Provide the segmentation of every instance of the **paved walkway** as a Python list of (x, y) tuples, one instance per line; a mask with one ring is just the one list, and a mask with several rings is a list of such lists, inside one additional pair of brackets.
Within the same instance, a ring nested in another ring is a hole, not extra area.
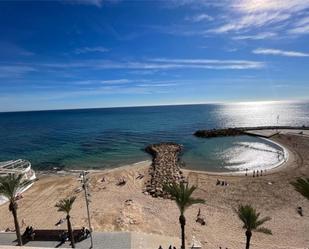
[[(159, 245), (162, 245), (164, 249), (171, 245), (179, 246), (179, 239), (177, 238), (171, 237), (152, 234), (148, 234), (129, 232), (102, 232), (100, 233), (94, 233), (93, 236), (94, 243), (93, 248), (102, 249), (100, 248), (109, 249), (158, 249)], [(30, 241), (23, 246), (37, 249), (42, 248), (70, 248), (69, 242), (59, 246), (59, 241)], [(0, 233), (0, 249), (5, 248), (9, 248), (8, 246), (16, 246), (16, 237), (15, 233)], [(90, 238), (76, 244), (76, 248), (83, 249), (89, 249), (90, 245)]]

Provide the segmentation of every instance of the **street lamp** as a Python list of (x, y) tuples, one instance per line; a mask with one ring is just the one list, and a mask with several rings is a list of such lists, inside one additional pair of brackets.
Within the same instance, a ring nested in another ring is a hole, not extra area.
[(86, 177), (89, 172), (87, 171), (82, 171), (80, 174), (80, 179), (79, 179), (82, 184), (82, 188), (84, 189), (84, 193), (85, 197), (87, 211), (88, 221), (89, 228), (90, 234), (90, 238), (91, 244), (89, 249), (93, 248), (93, 241), (92, 232), (91, 221), (89, 207), (89, 202), (92, 202), (89, 199), (90, 195), (88, 191), (89, 183), (88, 184), (89, 178)]

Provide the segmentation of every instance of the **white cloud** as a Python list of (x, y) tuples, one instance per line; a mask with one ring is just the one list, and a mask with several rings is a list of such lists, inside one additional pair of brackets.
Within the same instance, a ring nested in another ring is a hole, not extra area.
[(302, 18), (296, 23), (296, 26), (308, 25), (309, 23), (309, 16), (306, 16)]
[(157, 62), (164, 64), (171, 65), (178, 65), (179, 67), (190, 68), (211, 69), (258, 69), (263, 67), (266, 65), (262, 62), (246, 60), (226, 60), (204, 59), (173, 59), (159, 58), (157, 59), (152, 59), (152, 61)]
[(18, 78), (23, 76), (28, 73), (36, 71), (36, 70), (34, 67), (25, 65), (0, 65), (0, 78)]
[(203, 59), (178, 59), (154, 58), (138, 61), (120, 61), (98, 60), (93, 60), (64, 63), (50, 63), (46, 64), (42, 63), (36, 65), (38, 66), (52, 68), (62, 69), (73, 68), (81, 69), (86, 68), (91, 70), (110, 69), (121, 69), (146, 70), (146, 71), (153, 70), (160, 71), (158, 70), (163, 70), (190, 69), (257, 69), (265, 67), (265, 63), (264, 62), (245, 60), (225, 60)]
[(139, 75), (152, 75), (158, 72), (157, 70), (132, 70), (134, 71), (130, 71), (129, 73)]
[(232, 7), (236, 9), (240, 12), (249, 13), (265, 12), (274, 11), (280, 11), (297, 12), (306, 9), (309, 5), (309, 1), (307, 0), (291, 0), (287, 1), (277, 0), (234, 0), (232, 6)]
[(207, 14), (197, 14), (199, 15), (192, 16), (188, 16), (184, 19), (187, 21), (196, 22), (206, 21), (204, 20), (208, 21), (212, 21), (214, 18), (211, 16)]
[(218, 33), (224, 33), (234, 31), (244, 31), (249, 30), (253, 28), (259, 28), (272, 24), (278, 23), (286, 20), (290, 18), (292, 16), (288, 13), (281, 13), (277, 12), (273, 13), (261, 12), (263, 13), (258, 13), (245, 15), (239, 18), (233, 19), (235, 20), (231, 19), (228, 23), (216, 28), (209, 30), (209, 32)]
[(102, 53), (107, 52), (110, 50), (106, 48), (101, 46), (96, 46), (98, 47), (85, 47), (76, 49), (75, 52), (76, 54), (80, 54), (92, 52), (100, 52)]
[(114, 79), (112, 80), (105, 80), (101, 81), (101, 83), (106, 84), (122, 84), (131, 83), (132, 81), (128, 79)]
[(269, 49), (263, 48), (259, 48), (252, 51), (254, 54), (258, 54), (273, 55), (285, 56), (292, 57), (309, 57), (309, 53), (300, 52), (296, 51), (288, 51), (276, 49)]
[[(48, 63), (40, 62), (17, 64), (15, 66), (19, 71), (20, 73), (25, 73), (33, 71), (38, 71), (41, 73), (58, 72), (64, 74), (70, 69), (72, 73), (77, 72), (81, 72), (84, 70), (90, 71), (103, 70), (108, 70), (125, 69), (135, 71), (145, 71), (147, 72), (152, 71), (157, 72), (162, 71), (183, 69), (216, 70), (230, 70), (253, 69), (259, 69), (266, 66), (265, 62), (250, 60), (227, 60), (205, 59), (189, 59), (149, 58), (142, 60), (116, 61), (106, 60), (81, 60), (56, 63)], [(111, 84), (120, 84), (129, 83), (129, 80), (125, 79), (112, 79), (103, 81), (100, 83)], [(0, 74), (4, 69), (8, 71), (13, 65), (4, 66), (2, 71), (0, 66)], [(90, 84), (93, 82), (83, 81), (78, 84), (85, 85)]]
[(226, 5), (230, 0), (219, 0), (221, 1), (215, 0), (171, 0), (167, 1), (162, 1), (166, 6), (167, 7), (173, 8), (182, 7), (190, 7), (194, 9), (197, 7), (209, 6), (218, 7)]
[(264, 33), (259, 33), (251, 35), (242, 35), (234, 36), (233, 39), (236, 40), (260, 40), (269, 38), (273, 38), (277, 36), (277, 34), (273, 32), (262, 32)]
[(175, 83), (161, 83), (157, 84), (140, 84), (136, 86), (143, 87), (169, 87), (176, 86), (179, 84)]
[(309, 17), (307, 16), (305, 17), (304, 17), (294, 24), (294, 27), (288, 31), (291, 34), (299, 34), (297, 35), (304, 34), (309, 34)]
[(309, 32), (309, 24), (307, 25), (305, 25), (300, 27), (296, 27), (290, 30), (289, 31), (290, 34), (308, 34)]
[(79, 85), (92, 85), (97, 84), (114, 85), (118, 85), (130, 83), (132, 82), (132, 80), (126, 79), (121, 79), (103, 80), (97, 80), (99, 79), (94, 80), (90, 79), (92, 80), (87, 80), (75, 81), (74, 84)]
[(231, 0), (227, 5), (225, 9), (226, 11), (226, 16), (223, 20), (223, 25), (210, 29), (209, 32), (218, 33), (237, 32), (241, 32), (250, 30), (258, 28), (266, 27), (271, 29), (280, 28), (282, 29), (282, 25), (286, 24), (293, 25), (294, 22), (292, 22), (293, 18), (299, 15), (303, 15), (309, 8), (309, 0), (291, 0), (287, 1), (279, 0)]

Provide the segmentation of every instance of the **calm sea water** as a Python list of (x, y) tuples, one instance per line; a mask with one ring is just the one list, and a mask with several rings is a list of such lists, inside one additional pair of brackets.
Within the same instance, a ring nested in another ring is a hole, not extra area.
[(248, 136), (230, 137), (207, 139), (197, 138), (192, 135), (195, 130), (202, 129), (242, 126), (278, 125), (309, 125), (309, 103), (280, 103), (247, 103), (237, 104), (168, 106), (154, 107), (116, 108), (55, 111), (0, 113), (0, 161), (19, 158), (29, 159), (35, 169), (47, 169), (53, 167), (76, 168), (102, 168), (118, 166), (150, 159), (143, 149), (149, 144), (166, 141), (173, 141), (184, 145), (184, 151), (183, 158), (188, 168), (201, 169), (215, 171), (241, 170), (247, 168), (271, 167), (282, 160), (279, 147), (262, 139)]

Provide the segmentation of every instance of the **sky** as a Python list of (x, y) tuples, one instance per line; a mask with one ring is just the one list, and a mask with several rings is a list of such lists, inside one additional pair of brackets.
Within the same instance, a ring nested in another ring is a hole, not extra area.
[(149, 1), (104, 0), (14, 1), (0, 1), (0, 111), (12, 111), (127, 106), (253, 101), (290, 100), (309, 100), (309, 0), (183, 0)]

